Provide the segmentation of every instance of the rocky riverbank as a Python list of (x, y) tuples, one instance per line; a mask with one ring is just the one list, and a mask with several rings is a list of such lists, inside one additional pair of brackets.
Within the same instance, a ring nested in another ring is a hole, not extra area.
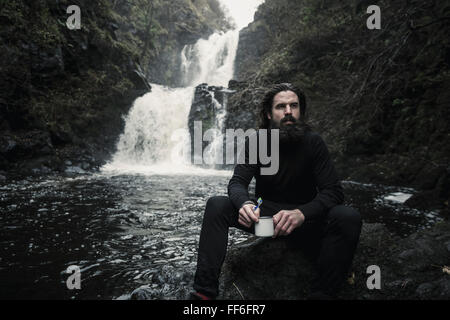
[[(403, 239), (391, 235), (383, 225), (364, 223), (359, 243), (349, 278), (343, 287), (340, 298), (348, 300), (437, 299), (450, 299), (450, 222), (446, 220), (438, 223), (431, 229), (419, 231)], [(314, 274), (311, 264), (295, 249), (288, 248), (282, 239), (252, 238), (243, 243), (231, 247), (227, 255), (223, 268), (220, 285), (221, 289), (220, 299), (248, 300), (257, 299), (266, 299), (275, 300), (280, 299), (297, 300), (306, 299), (309, 292), (310, 280)], [(368, 290), (366, 282), (371, 273), (367, 273), (367, 268), (372, 265), (379, 265), (381, 278), (381, 289)]]

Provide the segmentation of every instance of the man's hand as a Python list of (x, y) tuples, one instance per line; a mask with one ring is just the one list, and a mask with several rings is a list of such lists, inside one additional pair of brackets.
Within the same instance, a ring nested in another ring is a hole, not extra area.
[(273, 216), (273, 219), (275, 227), (273, 238), (274, 238), (280, 235), (288, 235), (296, 228), (300, 227), (304, 223), (305, 218), (302, 212), (298, 209), (292, 210), (282, 210)]
[(238, 222), (242, 225), (246, 227), (250, 227), (254, 223), (252, 222), (257, 222), (260, 216), (260, 208), (257, 208), (254, 212), (253, 208), (256, 206), (253, 204), (244, 204), (239, 211), (239, 215)]

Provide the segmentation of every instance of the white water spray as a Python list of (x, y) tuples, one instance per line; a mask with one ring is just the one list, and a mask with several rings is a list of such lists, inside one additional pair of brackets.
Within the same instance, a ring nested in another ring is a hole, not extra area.
[(207, 40), (201, 39), (194, 45), (189, 45), (184, 47), (181, 54), (182, 65), (181, 69), (183, 76), (183, 84), (189, 86), (195, 86), (202, 83), (207, 83), (211, 85), (222, 86), (227, 86), (230, 79), (232, 78), (234, 69), (234, 62), (236, 54), (239, 37), (239, 30), (232, 30), (225, 33), (213, 33)]

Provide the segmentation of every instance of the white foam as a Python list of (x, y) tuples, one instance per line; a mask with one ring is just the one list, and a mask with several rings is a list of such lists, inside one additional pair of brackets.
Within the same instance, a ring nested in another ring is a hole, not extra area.
[(174, 175), (217, 176), (232, 177), (232, 171), (228, 170), (224, 170), (206, 169), (189, 165), (180, 165), (174, 166), (170, 163), (165, 163), (149, 165), (145, 165), (133, 164), (116, 162), (104, 165), (101, 169), (101, 173), (105, 175), (133, 174), (146, 175)]
[(398, 203), (403, 203), (407, 200), (413, 195), (401, 192), (394, 192), (396, 193), (392, 193), (384, 197), (384, 200), (386, 200)]

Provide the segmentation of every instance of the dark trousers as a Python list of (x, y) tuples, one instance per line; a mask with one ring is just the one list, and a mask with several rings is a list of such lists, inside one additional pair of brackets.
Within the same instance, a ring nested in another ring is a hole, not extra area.
[[(331, 296), (336, 296), (348, 274), (359, 238), (362, 222), (359, 212), (349, 207), (338, 205), (329, 210), (323, 219), (306, 221), (285, 238), (290, 246), (299, 248), (313, 263), (317, 271), (317, 275), (312, 282), (312, 291), (324, 293)], [(235, 227), (248, 232), (254, 233), (254, 223), (250, 229), (238, 223), (238, 210), (231, 202), (227, 196), (215, 196), (208, 199), (205, 210), (200, 237), (198, 253), (197, 268), (194, 280), (194, 290), (214, 298), (218, 295), (218, 291), (220, 271), (227, 251), (228, 235), (228, 227)], [(277, 203), (265, 200), (261, 206), (261, 216), (272, 216), (281, 210), (295, 209), (296, 205)]]

